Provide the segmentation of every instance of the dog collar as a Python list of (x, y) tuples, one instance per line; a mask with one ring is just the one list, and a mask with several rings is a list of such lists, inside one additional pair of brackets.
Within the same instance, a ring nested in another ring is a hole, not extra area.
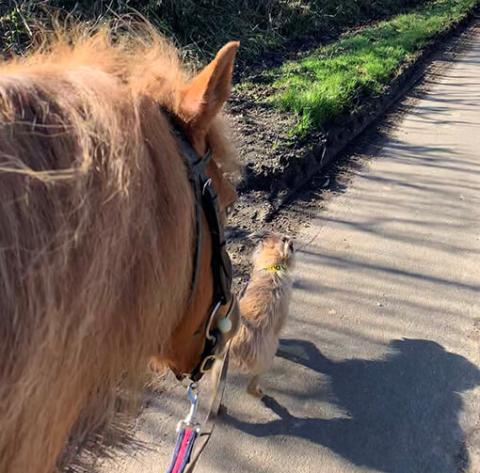
[(287, 265), (285, 264), (273, 264), (265, 267), (262, 269), (266, 271), (276, 273), (274, 272), (286, 271), (287, 269)]

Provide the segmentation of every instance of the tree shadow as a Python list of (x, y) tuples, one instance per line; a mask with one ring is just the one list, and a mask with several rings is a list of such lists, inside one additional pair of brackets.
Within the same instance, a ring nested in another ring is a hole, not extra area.
[(351, 359), (337, 362), (326, 358), (312, 342), (293, 339), (281, 340), (278, 356), (327, 376), (330, 381), (332, 399), (347, 415), (331, 419), (300, 417), (291, 414), (288, 409), (269, 396), (264, 396), (263, 404), (279, 416), (278, 420), (257, 424), (244, 422), (229, 415), (224, 420), (237, 429), (257, 437), (280, 435), (298, 437), (326, 447), (356, 465), (390, 473), (456, 473), (466, 470), (469, 462), (463, 431), (458, 422), (463, 403), (460, 393), (480, 384), (480, 372), (476, 366), (462, 356), (446, 351), (440, 344), (426, 340), (410, 339), (394, 340), (389, 347), (392, 351), (382, 360)]

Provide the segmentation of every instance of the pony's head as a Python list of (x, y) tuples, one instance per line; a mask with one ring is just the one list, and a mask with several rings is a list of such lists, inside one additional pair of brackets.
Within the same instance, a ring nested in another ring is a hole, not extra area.
[[(200, 372), (207, 366), (205, 358), (212, 358), (223, 353), (228, 340), (232, 337), (238, 326), (239, 316), (236, 301), (230, 294), (231, 274), (226, 274), (228, 289), (228, 297), (221, 302), (215, 299), (215, 282), (213, 265), (221, 265), (220, 271), (230, 263), (219, 258), (212, 258), (212, 240), (211, 229), (207, 222), (208, 218), (202, 209), (200, 213), (195, 254), (198, 253), (193, 270), (198, 276), (193, 278), (189, 304), (173, 335), (168, 353), (163, 356), (163, 361), (179, 376), (196, 371), (196, 376), (201, 376)], [(211, 185), (218, 198), (218, 209), (217, 216), (222, 236), (227, 210), (234, 202), (237, 196), (234, 187), (227, 177), (229, 169), (223, 169), (225, 147), (223, 134), (219, 128), (218, 116), (230, 94), (235, 55), (239, 46), (239, 42), (230, 42), (219, 51), (214, 60), (184, 86), (177, 91), (176, 108), (173, 112), (174, 118), (183, 136), (200, 160), (207, 155), (213, 157), (205, 163), (205, 173), (211, 181)], [(229, 258), (225, 251), (224, 258)]]

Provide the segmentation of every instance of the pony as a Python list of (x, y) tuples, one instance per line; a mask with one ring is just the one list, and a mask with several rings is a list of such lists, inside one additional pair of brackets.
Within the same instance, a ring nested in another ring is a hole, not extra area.
[(210, 151), (213, 156), (207, 167), (223, 216), (237, 196), (231, 178), (238, 170), (234, 151), (223, 124), (220, 111), (230, 94), (234, 61), (239, 42), (229, 42), (199, 74), (192, 74), (183, 66), (176, 48), (150, 29), (120, 33), (105, 25), (93, 31), (80, 27), (69, 33), (59, 32), (27, 55), (2, 61), (0, 70), (0, 471), (11, 473), (50, 473), (67, 466), (92, 432), (102, 431), (116, 416), (119, 392), (127, 409), (137, 407), (148, 361), (154, 359), (181, 372), (189, 372), (198, 360), (205, 342), (198, 330), (208, 314), (212, 296), (211, 244), (207, 230), (200, 247), (199, 276), (196, 286), (191, 288), (195, 242), (194, 197), (180, 146), (171, 126), (173, 116), (191, 146), (201, 156)]

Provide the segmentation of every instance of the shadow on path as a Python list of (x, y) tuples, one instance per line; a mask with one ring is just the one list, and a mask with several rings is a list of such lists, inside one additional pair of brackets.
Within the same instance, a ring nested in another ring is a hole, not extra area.
[(382, 360), (351, 359), (337, 362), (327, 359), (312, 342), (291, 339), (281, 340), (278, 356), (327, 376), (330, 382), (332, 400), (346, 415), (331, 419), (292, 416), (287, 408), (268, 395), (264, 397), (263, 404), (277, 415), (280, 419), (261, 424), (247, 423), (228, 415), (223, 418), (228, 424), (251, 435), (259, 437), (279, 435), (299, 437), (326, 447), (356, 465), (372, 468), (387, 473), (460, 473), (469, 465), (468, 455), (464, 443), (464, 434), (457, 419), (463, 407), (460, 393), (480, 384), (480, 371), (464, 357), (448, 352), (439, 344), (426, 340), (403, 339), (393, 341), (389, 347), (392, 351)]

